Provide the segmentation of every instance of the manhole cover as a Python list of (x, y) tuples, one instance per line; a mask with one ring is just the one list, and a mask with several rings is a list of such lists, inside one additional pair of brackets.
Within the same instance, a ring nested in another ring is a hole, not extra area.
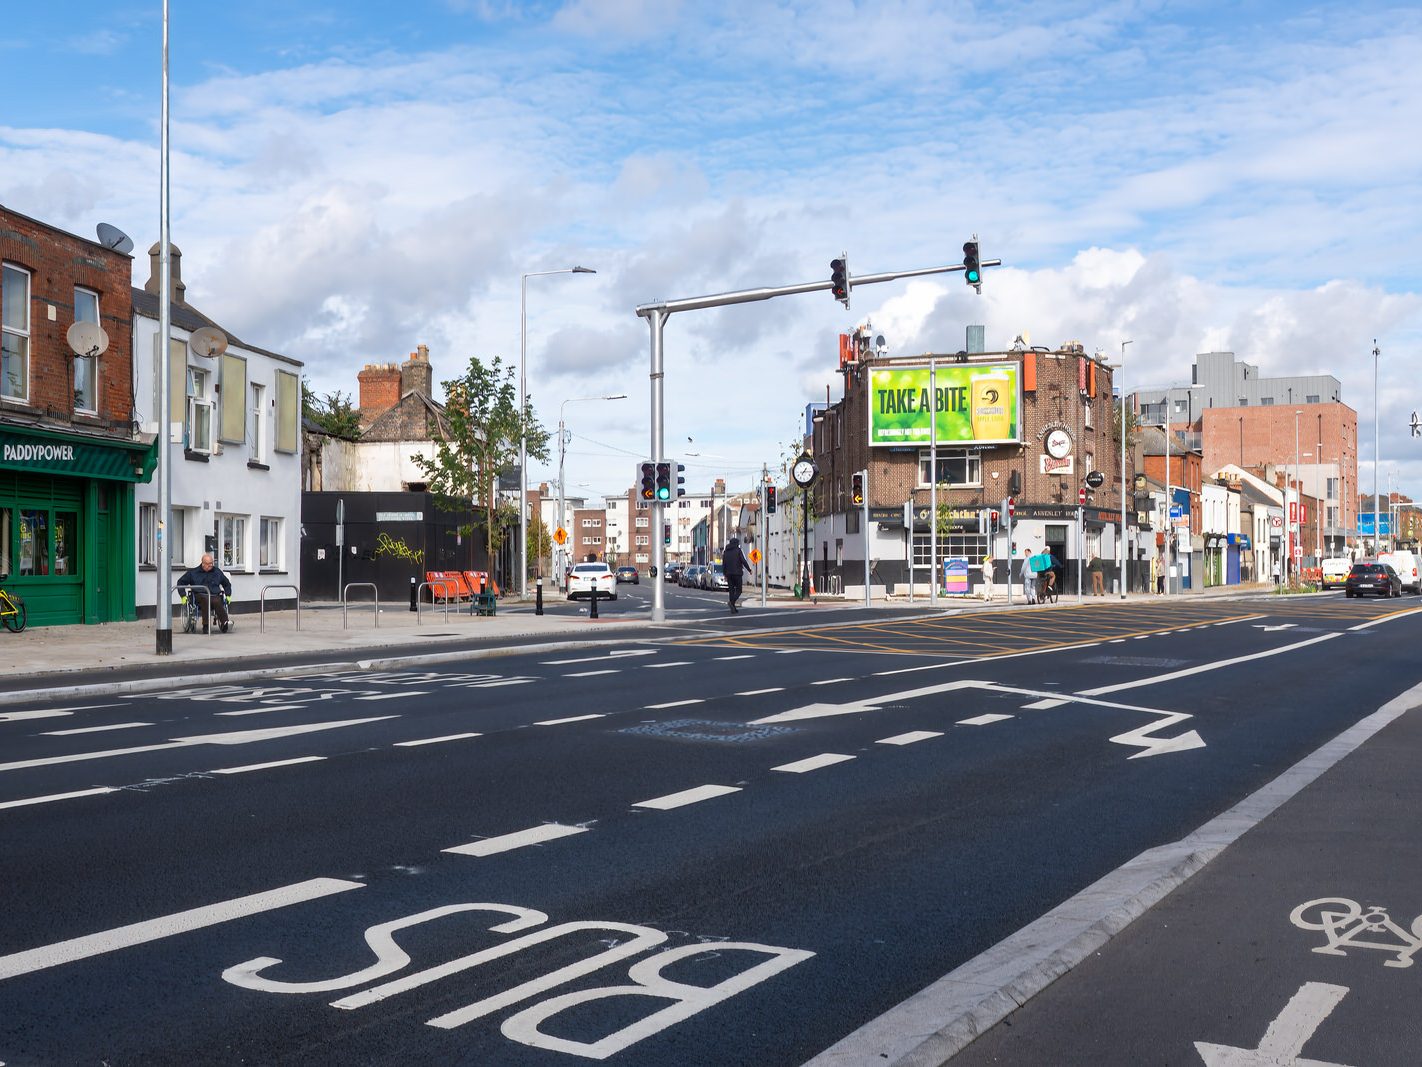
[(640, 735), (673, 740), (735, 744), (757, 741), (798, 732), (794, 727), (771, 725), (751, 725), (713, 720), (679, 719), (663, 722), (642, 724), (622, 729), (619, 733)]

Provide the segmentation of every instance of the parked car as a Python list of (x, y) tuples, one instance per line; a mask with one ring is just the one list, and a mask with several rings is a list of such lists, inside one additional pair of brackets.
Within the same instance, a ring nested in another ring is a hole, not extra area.
[(568, 580), (567, 599), (572, 600), (582, 597), (590, 599), (597, 598), (617, 599), (614, 575), (606, 563), (581, 563), (573, 567)]
[(1332, 588), (1343, 587), (1352, 568), (1352, 561), (1347, 558), (1325, 558), (1321, 565), (1321, 588), (1326, 591)]
[(1370, 593), (1387, 597), (1400, 597), (1402, 589), (1401, 581), (1397, 573), (1389, 564), (1373, 561), (1355, 563), (1345, 583), (1345, 595), (1350, 598)]
[(625, 565), (618, 568), (615, 575), (617, 583), (621, 583), (640, 584), (639, 573), (635, 566)]
[(708, 590), (723, 590), (728, 589), (728, 583), (723, 571), (722, 563), (714, 563), (705, 569), (702, 587)]
[(665, 564), (664, 571), (664, 580), (670, 582), (677, 582), (685, 566), (683, 563), (673, 561)]
[(704, 567), (700, 565), (690, 565), (683, 570), (680, 575), (678, 580), (678, 584), (683, 587), (692, 588), (699, 588), (699, 584), (700, 574)]
[(1415, 553), (1405, 550), (1400, 550), (1381, 554), (1377, 558), (1378, 562), (1391, 566), (1398, 575), (1404, 589), (1415, 593), (1422, 592), (1422, 575), (1419, 575), (1419, 559)]

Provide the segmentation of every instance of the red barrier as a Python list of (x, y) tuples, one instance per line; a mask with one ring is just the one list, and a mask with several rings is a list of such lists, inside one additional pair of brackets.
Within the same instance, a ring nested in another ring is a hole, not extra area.
[(472, 597), (471, 587), (462, 572), (454, 571), (433, 571), (425, 573), (425, 581), (430, 583), (431, 595), (441, 600), (468, 600)]
[(475, 592), (492, 592), (494, 596), (499, 597), (501, 593), (496, 581), (487, 572), (471, 571), (464, 571), (463, 575), (467, 582), (469, 589)]

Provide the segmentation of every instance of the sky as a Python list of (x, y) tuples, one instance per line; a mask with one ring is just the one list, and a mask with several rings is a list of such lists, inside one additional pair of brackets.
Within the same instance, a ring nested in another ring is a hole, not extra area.
[[(621, 495), (650, 449), (649, 333), (638, 304), (828, 279), (830, 259), (847, 252), (851, 275), (960, 263), (962, 242), (975, 233), (989, 267), (979, 296), (953, 274), (855, 288), (848, 312), (825, 291), (670, 317), (665, 334), (666, 455), (682, 461), (693, 493), (724, 476), (732, 490), (751, 488), (763, 463), (777, 469), (802, 431), (806, 403), (839, 396), (836, 335), (868, 320), (894, 356), (962, 349), (968, 323), (985, 325), (988, 349), (1076, 341), (1115, 358), (1127, 340), (1126, 389), (1187, 383), (1194, 353), (1229, 349), (1267, 374), (1334, 373), (1358, 415), (1362, 482), (1371, 488), (1374, 339), (1378, 346), (1381, 482), (1422, 498), (1422, 440), (1409, 436), (1422, 374), (1422, 8), (1369, 3), (948, 0), (726, 0), (714, 5), (662, 0), (340, 0), (247, 0), (237, 5), (174, 0), (170, 11), (172, 223), (190, 303), (246, 341), (302, 360), (316, 391), (355, 393), (358, 369), (429, 346), (436, 382), (455, 377), (470, 358), (520, 360), (520, 277), (584, 264), (598, 273), (528, 278), (526, 375), (539, 420), (551, 430), (566, 416), (568, 495)], [(85, 236), (107, 221), (135, 238), (135, 284), (149, 275), (145, 249), (158, 238), (162, 0), (54, 0), (8, 9), (0, 56), (8, 87), (0, 106), (0, 204)], [(557, 476), (556, 446), (549, 463), (530, 462), (530, 483)]]

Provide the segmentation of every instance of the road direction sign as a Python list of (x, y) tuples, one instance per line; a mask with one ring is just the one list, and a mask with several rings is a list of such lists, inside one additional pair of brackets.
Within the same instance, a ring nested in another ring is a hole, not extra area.
[(554, 531), (553, 538), (558, 545), (564, 545), (568, 539), (568, 536), (566, 530), (560, 526)]

